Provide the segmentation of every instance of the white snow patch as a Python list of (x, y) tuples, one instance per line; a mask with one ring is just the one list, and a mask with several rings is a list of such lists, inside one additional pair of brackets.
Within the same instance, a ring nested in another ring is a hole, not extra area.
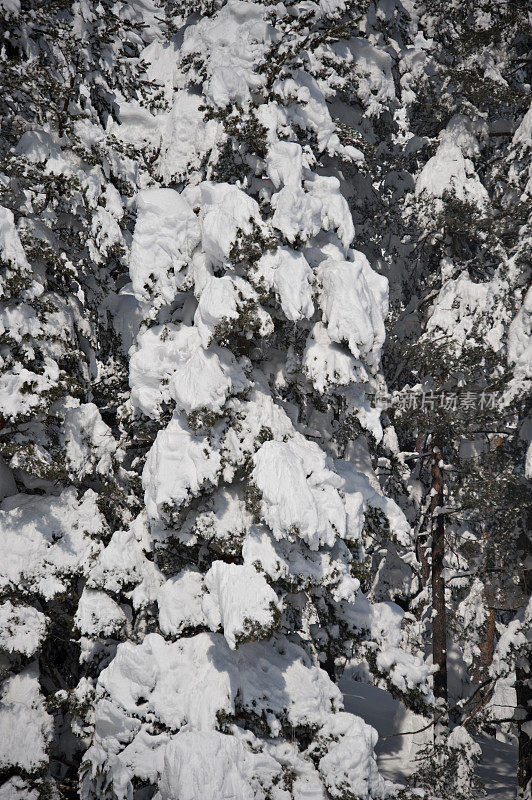
[(252, 566), (231, 564), (220, 561), (215, 561), (205, 576), (205, 582), (208, 592), (204, 597), (202, 607), (211, 631), (223, 627), (225, 637), (231, 649), (235, 649), (239, 642), (247, 639), (264, 638), (269, 635), (275, 622), (275, 615), (281, 608), (277, 595), (262, 576)]
[(9, 600), (0, 603), (0, 651), (11, 653), (19, 653), (30, 658), (38, 650), (46, 633), (47, 619), (44, 614), (31, 606), (21, 605), (15, 605)]
[(7, 679), (1, 688), (0, 707), (0, 729), (5, 735), (0, 736), (0, 769), (7, 770), (14, 767), (28, 773), (34, 773), (41, 770), (49, 762), (46, 747), (52, 733), (52, 717), (47, 713), (45, 703), (39, 687), (37, 663), (32, 663), (21, 672)]

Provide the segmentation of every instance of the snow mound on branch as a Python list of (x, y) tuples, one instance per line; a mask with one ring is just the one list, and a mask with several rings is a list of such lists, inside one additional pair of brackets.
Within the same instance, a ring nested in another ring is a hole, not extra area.
[[(333, 176), (319, 176), (311, 173), (309, 178), (305, 180), (304, 187), (292, 180), (271, 197), (271, 204), (275, 211), (272, 220), (273, 227), (281, 231), (288, 241), (308, 240), (314, 237), (322, 230), (336, 230), (345, 250), (349, 247), (354, 237), (354, 227), (348, 205), (341, 193), (339, 180)], [(288, 174), (291, 179), (295, 176)]]
[(32, 271), (19, 237), (15, 224), (12, 211), (0, 205), (0, 260), (7, 263), (7, 268), (4, 276), (0, 277), (0, 298), (9, 292), (6, 278), (17, 278), (18, 282), (22, 278), (27, 281), (28, 287), (23, 293), (24, 299), (30, 299), (41, 295), (44, 287), (39, 283), (32, 280)]
[(27, 369), (19, 363), (15, 364), (12, 368), (3, 372), (0, 376), (0, 410), (3, 416), (15, 421), (19, 416), (26, 416), (43, 404), (43, 397), (57, 386), (59, 378), (59, 368), (57, 362), (49, 357), (45, 357), (42, 372), (38, 373)]
[[(155, 796), (161, 800), (173, 800), (176, 796), (183, 800), (217, 800), (231, 798), (242, 800), (289, 800), (323, 800), (323, 789), (316, 771), (310, 759), (303, 757), (294, 744), (260, 740), (250, 732), (231, 725), (231, 736), (214, 731), (208, 732), (183, 731), (173, 738), (166, 748), (161, 781), (159, 785), (160, 793)], [(212, 769), (205, 771), (205, 763), (212, 765)]]
[(417, 689), (429, 696), (429, 676), (432, 668), (420, 658), (404, 650), (401, 646), (402, 638), (401, 623), (404, 616), (404, 611), (394, 603), (390, 602), (372, 603), (371, 624), (371, 635), (380, 645), (376, 660), (378, 670), (387, 675), (391, 683), (403, 692)]
[(223, 132), (223, 128), (219, 120), (204, 120), (201, 97), (182, 90), (175, 92), (167, 77), (176, 63), (176, 55), (172, 52), (172, 61), (167, 64), (170, 47), (155, 41), (144, 50), (141, 57), (148, 65), (147, 78), (164, 84), (171, 108), (167, 113), (153, 114), (135, 101), (119, 103), (119, 122), (112, 121), (107, 132), (125, 144), (137, 146), (141, 143), (158, 153), (155, 167), (158, 175), (165, 184), (178, 180), (188, 173), (190, 180), (194, 170), (199, 170), (203, 160), (216, 146)]
[[(219, 800), (223, 798), (238, 798), (238, 800), (252, 800), (256, 797), (249, 780), (253, 759), (252, 753), (246, 752), (237, 738), (212, 731), (208, 732), (186, 731), (173, 739), (165, 749), (163, 770), (159, 787), (161, 800), (173, 800), (178, 797), (182, 800)], [(204, 767), (209, 764), (209, 770)]]
[(298, 435), (286, 442), (266, 441), (253, 457), (254, 467), (251, 477), (262, 497), (261, 512), (276, 538), (284, 538), (288, 535), (299, 535), (314, 551), (322, 544), (333, 545), (337, 535), (343, 537), (346, 531), (346, 513), (344, 504), (338, 490), (342, 481), (328, 467), (328, 458), (316, 443), (307, 441), (303, 436)]
[(104, 422), (98, 409), (94, 403), (85, 403), (80, 405), (79, 401), (75, 400), (72, 407), (66, 410), (60, 434), (65, 453), (68, 468), (78, 479), (83, 477), (94, 469), (100, 474), (105, 475), (111, 470), (112, 462), (111, 460), (117, 449), (117, 444), (108, 425)]
[(475, 346), (476, 340), (475, 330), (481, 325), (486, 340), (495, 353), (501, 351), (507, 313), (500, 299), (506, 288), (501, 281), (497, 279), (483, 283), (472, 282), (466, 270), (457, 278), (446, 281), (441, 289), (427, 324), (427, 332), (424, 337), (430, 342), (435, 330), (440, 330), (447, 334), (458, 354), (467, 345)]
[(216, 484), (221, 467), (221, 456), (219, 451), (212, 446), (206, 436), (191, 432), (184, 417), (175, 415), (164, 430), (160, 430), (148, 454), (142, 476), (146, 508), (150, 519), (163, 518), (170, 508), (179, 508), (186, 499), (199, 494), (206, 483)]
[(312, 299), (312, 291), (313, 273), (303, 254), (288, 248), (279, 248), (273, 252), (267, 251), (257, 263), (251, 278), (254, 284), (266, 290), (273, 290), (277, 296), (284, 314), (290, 320), (295, 322), (303, 318), (311, 318), (314, 312), (314, 305)]
[(234, 398), (227, 401), (232, 413), (238, 420), (238, 425), (228, 429), (223, 441), (224, 452), (228, 462), (232, 467), (245, 466), (256, 451), (259, 437), (263, 440), (272, 438), (277, 440), (293, 436), (295, 432), (293, 425), (285, 410), (273, 400), (269, 392), (260, 385), (260, 375), (254, 374), (256, 379), (253, 390), (250, 394), (249, 399), (243, 400)]
[(16, 306), (8, 305), (0, 311), (0, 335), (6, 334), (16, 342), (20, 344), (24, 338), (31, 337), (36, 337), (42, 334), (42, 324), (33, 308), (24, 302)]
[(373, 271), (364, 255), (353, 250), (354, 261), (340, 261), (328, 259), (320, 264), (317, 272), (321, 287), (320, 294), (320, 304), (330, 340), (339, 343), (346, 342), (355, 358), (365, 358), (369, 365), (374, 367), (378, 365), (385, 336), (384, 319), (388, 311), (388, 282), (386, 278)]
[(358, 38), (352, 38), (348, 43), (339, 42), (331, 45), (332, 51), (354, 70), (357, 77), (356, 84), (356, 93), (366, 109), (364, 113), (368, 116), (378, 116), (384, 106), (395, 99), (395, 87), (392, 72), (393, 61), (390, 54), (379, 49), (366, 39)]
[(524, 147), (532, 147), (532, 103), (531, 105), (521, 121), (521, 122), (516, 130), (512, 139), (512, 145)]
[(319, 199), (304, 191), (302, 187), (285, 186), (277, 193), (272, 196), (271, 204), (275, 211), (272, 220), (273, 227), (278, 229), (285, 236), (288, 241), (292, 243), (299, 239), (306, 241), (314, 237), (320, 232), (322, 224), (322, 205)]
[(0, 9), (7, 14), (18, 15), (20, 12), (20, 0), (0, 0)]
[(10, 600), (0, 603), (0, 651), (11, 653), (18, 653), (30, 658), (38, 650), (46, 633), (47, 619), (44, 614), (31, 606), (19, 605), (14, 605)]
[(301, 186), (303, 165), (303, 152), (301, 146), (297, 142), (275, 141), (269, 146), (265, 162), (266, 172), (276, 189), (280, 189), (283, 186)]
[(57, 497), (46, 497), (19, 495), (3, 501), (0, 512), (0, 527), (2, 531), (0, 542), (0, 588), (17, 587), (24, 590), (37, 592), (47, 599), (68, 589), (72, 575), (85, 573), (101, 548), (94, 537), (105, 529), (105, 524), (96, 504), (97, 495), (89, 489), (78, 502), (75, 489), (66, 489)]
[(87, 588), (102, 589), (114, 593), (124, 592), (125, 596), (132, 600), (133, 606), (137, 609), (155, 601), (160, 586), (165, 579), (154, 564), (145, 554), (152, 548), (149, 540), (145, 515), (141, 514), (130, 526), (128, 530), (116, 531), (108, 544), (99, 554), (89, 572), (87, 583)]
[(181, 527), (177, 537), (188, 545), (194, 545), (200, 539), (214, 544), (216, 551), (220, 551), (232, 556), (239, 554), (242, 542), (253, 521), (252, 514), (247, 510), (243, 495), (243, 488), (237, 484), (218, 489), (203, 501), (200, 511), (192, 510)]
[(200, 241), (200, 227), (197, 219), (183, 195), (169, 188), (155, 189), (140, 191), (137, 201), (137, 217), (131, 249), (129, 269), (134, 292), (138, 300), (147, 300), (153, 294), (153, 302), (158, 305), (171, 303), (175, 298), (177, 292), (187, 286), (188, 274), (187, 270), (193, 250)]
[(352, 601), (360, 587), (359, 581), (351, 576), (350, 571), (352, 556), (344, 543), (337, 540), (333, 548), (328, 551), (322, 549), (318, 552), (302, 547), (301, 542), (276, 541), (269, 530), (265, 526), (253, 525), (242, 546), (242, 556), (245, 564), (253, 565), (256, 569), (263, 572), (273, 580), (288, 580), (292, 590), (307, 591), (316, 587), (325, 588), (330, 592), (335, 601), (339, 602), (343, 600)]
[(53, 718), (47, 713), (44, 698), (40, 692), (37, 663), (32, 663), (18, 674), (5, 681), (0, 691), (0, 730), (5, 734), (0, 737), (0, 771), (8, 770), (14, 767), (26, 773), (35, 773), (44, 768), (48, 762), (47, 744), (51, 737)]
[(456, 115), (451, 119), (446, 128), (440, 135), (440, 143), (435, 155), (428, 161), (417, 178), (415, 192), (417, 196), (424, 194), (441, 199), (446, 192), (450, 192), (463, 202), (469, 202), (483, 208), (489, 201), (489, 196), (476, 173), (471, 158), (478, 153), (478, 142), (472, 121), (463, 115)]
[(321, 217), (323, 231), (335, 230), (345, 249), (350, 246), (355, 234), (352, 218), (347, 202), (340, 190), (340, 181), (335, 176), (322, 176), (314, 174), (304, 182), (305, 188), (310, 195), (321, 202)]
[(346, 788), (350, 795), (357, 798), (384, 797), (388, 794), (386, 782), (378, 770), (374, 750), (378, 737), (377, 731), (358, 717), (348, 713), (341, 712), (330, 717), (317, 733), (316, 742), (310, 749), (319, 751), (324, 743), (327, 747), (327, 751), (318, 762), (318, 769), (332, 798), (345, 798)]
[(197, 328), (204, 346), (208, 346), (214, 336), (228, 332), (240, 322), (243, 327), (250, 327), (256, 329), (261, 336), (266, 336), (273, 332), (273, 324), (269, 315), (259, 306), (257, 292), (247, 281), (241, 278), (226, 276), (220, 278), (208, 277), (203, 286), (194, 318), (194, 322)]
[(140, 646), (129, 642), (118, 645), (115, 659), (100, 675), (98, 683), (100, 694), (106, 693), (111, 703), (123, 712), (141, 720), (155, 717), (170, 730), (176, 730), (188, 723), (192, 729), (207, 730), (216, 727), (218, 711), (230, 715), (243, 711), (260, 717), (272, 713), (281, 717), (286, 716), (291, 725), (322, 725), (330, 713), (341, 706), (341, 693), (322, 670), (313, 666), (303, 649), (284, 638), (262, 642), (244, 643), (236, 650), (231, 650), (223, 636), (215, 633), (201, 633), (191, 638), (183, 638), (175, 642), (167, 642), (157, 634), (148, 634)]
[[(285, 638), (264, 643), (249, 643), (231, 651), (221, 635), (204, 633), (169, 644), (156, 634), (149, 634), (140, 646), (128, 642), (118, 646), (115, 659), (101, 674), (98, 681), (94, 745), (86, 756), (93, 764), (105, 763), (117, 797), (125, 800), (134, 775), (158, 785), (158, 797), (196, 800), (222, 797), (220, 786), (238, 792), (237, 798), (270, 796), (281, 799), (290, 796), (320, 800), (323, 792), (313, 761), (332, 796), (340, 798), (352, 779), (361, 798), (386, 795), (386, 784), (378, 774), (372, 750), (376, 739), (375, 731), (351, 714), (337, 713), (341, 695), (324, 672), (313, 666), (302, 649)], [(290, 725), (318, 728), (316, 743), (303, 753), (279, 736), (282, 718)], [(270, 737), (262, 740), (226, 721), (224, 734), (215, 730), (221, 718), (242, 715), (253, 715), (270, 725)], [(153, 722), (166, 728), (165, 732), (153, 735)], [(293, 780), (285, 786), (284, 773), (289, 768)]]
[(338, 344), (332, 341), (324, 324), (320, 322), (314, 325), (308, 338), (302, 361), (304, 371), (319, 393), (323, 393), (332, 385), (346, 386), (352, 383), (367, 383), (369, 379), (368, 373), (361, 362), (348, 353)]
[(124, 626), (127, 620), (126, 616), (122, 608), (108, 595), (102, 591), (85, 588), (82, 593), (74, 619), (74, 623), (82, 635), (111, 637), (116, 635)]
[(188, 413), (200, 409), (206, 409), (217, 412), (221, 410), (229, 393), (242, 391), (249, 383), (229, 349), (213, 346), (207, 350), (203, 348), (199, 330), (194, 326), (178, 326), (168, 323), (166, 325), (153, 327), (138, 336), (137, 349), (130, 358), (130, 381), (132, 403), (139, 408), (148, 416), (156, 418), (160, 415), (163, 405), (175, 401), (177, 410)]
[(242, 190), (231, 184), (205, 181), (195, 186), (188, 186), (180, 196), (194, 209), (198, 209), (198, 218), (201, 225), (201, 237), (202, 249), (211, 264), (223, 263), (228, 257), (239, 230), (248, 235), (253, 231), (252, 223), (262, 226), (258, 203)]
[(347, 529), (349, 537), (352, 541), (360, 541), (362, 536), (364, 521), (364, 513), (372, 508), (384, 513), (390, 527), (390, 531), (400, 544), (408, 548), (412, 543), (412, 530), (403, 512), (394, 500), (381, 494), (372, 486), (368, 477), (363, 472), (358, 472), (352, 464), (342, 459), (337, 459), (335, 463), (336, 473), (340, 476), (342, 489), (344, 494), (348, 519)]
[(215, 561), (205, 576), (205, 584), (208, 591), (204, 598), (202, 607), (210, 628), (215, 631), (221, 626), (226, 640), (232, 650), (243, 641), (269, 637), (271, 633), (281, 609), (277, 596), (263, 576), (250, 566), (244, 565), (228, 564), (222, 561)]
[(286, 121), (305, 130), (307, 129), (316, 134), (319, 152), (326, 150), (329, 155), (341, 154), (350, 149), (342, 146), (336, 131), (336, 126), (332, 119), (323, 93), (316, 79), (303, 70), (293, 70), (290, 78), (276, 80), (273, 85), (273, 93), (282, 101), (283, 115)]
[(0, 800), (41, 800), (42, 796), (39, 790), (31, 787), (32, 781), (27, 781), (19, 776), (14, 776), (0, 786)]
[(186, 628), (203, 626), (208, 623), (202, 608), (202, 600), (205, 590), (201, 573), (187, 569), (180, 572), (166, 581), (161, 587), (157, 596), (157, 602), (159, 610), (159, 625), (161, 630), (165, 635), (176, 636)]
[(524, 299), (523, 304), (510, 326), (508, 336), (508, 360), (515, 365), (515, 377), (532, 378), (532, 288), (530, 288), (527, 293)]
[(266, 49), (266, 44), (273, 34), (273, 30), (264, 19), (265, 9), (260, 4), (238, 0), (231, 0), (212, 18), (207, 17), (186, 29), (181, 52), (182, 58), (200, 54), (204, 62), (206, 74), (203, 89), (206, 99), (216, 107), (223, 108), (230, 104), (244, 105), (251, 100), (251, 92), (255, 91), (263, 85), (264, 77), (257, 73), (256, 68), (260, 62)]
[(370, 603), (365, 595), (361, 591), (351, 606), (343, 608), (346, 618), (354, 629), (369, 631), (371, 638), (377, 668), (382, 675), (386, 675), (387, 681), (401, 692), (420, 691), (429, 703), (433, 701), (433, 696), (429, 686), (429, 678), (433, 668), (421, 658), (405, 651), (401, 646), (403, 633), (401, 628), (404, 612), (397, 604), (390, 602)]
[(223, 130), (222, 124), (217, 120), (204, 121), (204, 114), (200, 107), (202, 103), (202, 98), (183, 91), (179, 91), (174, 96), (172, 109), (165, 117), (161, 130), (161, 150), (157, 165), (159, 174), (164, 182), (175, 180), (188, 172), (192, 176), (194, 170), (200, 170), (203, 158), (214, 149), (222, 134)]

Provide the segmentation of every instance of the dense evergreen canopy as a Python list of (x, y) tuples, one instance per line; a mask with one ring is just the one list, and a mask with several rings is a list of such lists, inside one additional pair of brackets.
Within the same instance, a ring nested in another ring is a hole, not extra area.
[[(518, 744), (518, 796), (530, 799), (532, 686), (530, 667), (532, 292), (530, 281), (532, 202), (531, 14), (526, 2), (291, 0), (284, 2), (121, 0), (0, 0), (0, 688), (0, 800), (307, 800), (478, 796), (479, 736)], [(393, 694), (402, 712), (393, 724), (404, 749), (406, 784), (385, 780), (376, 763), (377, 732), (364, 719), (366, 709), (344, 710), (341, 679)]]

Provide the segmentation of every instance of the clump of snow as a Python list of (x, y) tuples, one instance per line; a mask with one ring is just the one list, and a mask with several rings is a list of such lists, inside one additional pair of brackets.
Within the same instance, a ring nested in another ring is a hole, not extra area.
[(164, 578), (153, 562), (146, 555), (151, 549), (151, 542), (148, 536), (145, 514), (141, 514), (130, 526), (128, 530), (116, 531), (107, 546), (99, 553), (88, 574), (87, 588), (102, 589), (112, 593), (124, 592), (126, 597), (131, 598), (134, 608), (139, 608), (155, 601), (160, 586)]
[(20, 238), (15, 226), (13, 212), (0, 205), (0, 260), (8, 265), (4, 276), (0, 278), (0, 298), (10, 291), (5, 278), (24, 278), (28, 285), (23, 295), (28, 299), (41, 295), (43, 291), (42, 284), (32, 279), (32, 271), (21, 243)]
[(481, 325), (485, 328), (485, 339), (495, 352), (499, 352), (502, 347), (502, 341), (507, 314), (500, 298), (505, 289), (504, 283), (497, 279), (484, 283), (476, 283), (471, 280), (467, 272), (463, 272), (458, 278), (445, 281), (438, 295), (437, 301), (427, 323), (426, 340), (437, 331), (442, 331), (450, 337), (458, 353), (462, 347), (475, 344), (475, 328)]
[[(260, 307), (258, 295), (254, 288), (246, 281), (241, 278), (235, 278), (226, 275), (220, 278), (209, 277), (204, 281), (196, 312), (194, 316), (194, 322), (200, 335), (202, 343), (206, 347), (211, 341), (214, 335), (236, 326), (242, 321), (246, 327), (257, 330), (261, 336), (266, 336), (273, 332), (273, 324), (269, 315)], [(247, 324), (243, 321), (247, 317)]]
[(47, 746), (52, 734), (52, 717), (46, 710), (45, 701), (39, 686), (37, 663), (32, 663), (21, 672), (7, 679), (0, 689), (0, 729), (5, 734), (0, 737), (0, 770), (20, 769), (24, 773), (35, 773), (45, 768), (48, 761)]
[(151, 327), (137, 338), (137, 349), (130, 357), (130, 380), (132, 402), (150, 417), (159, 417), (163, 405), (174, 401), (178, 411), (189, 412), (204, 408), (219, 413), (229, 393), (242, 391), (249, 383), (229, 349), (214, 346), (204, 350), (198, 328), (194, 326), (176, 326), (168, 323), (163, 326)]
[(176, 293), (187, 285), (188, 277), (188, 267), (193, 250), (200, 241), (200, 227), (196, 217), (183, 195), (171, 189), (147, 189), (139, 193), (137, 200), (137, 219), (131, 249), (129, 269), (134, 292), (140, 300), (152, 297), (156, 305), (170, 303), (175, 299)]
[(329, 386), (336, 385), (346, 386), (352, 383), (367, 383), (370, 379), (362, 362), (356, 359), (337, 343), (333, 342), (324, 324), (318, 321), (313, 327), (307, 340), (302, 362), (303, 369), (319, 393), (324, 393)]
[(316, 741), (312, 748), (318, 752), (324, 744), (328, 745), (327, 750), (318, 763), (318, 768), (331, 797), (343, 799), (347, 789), (354, 797), (362, 798), (387, 796), (386, 782), (378, 770), (374, 750), (378, 738), (376, 730), (365, 723), (361, 718), (351, 714), (341, 712), (330, 716), (326, 723), (317, 731)]
[(46, 633), (48, 620), (44, 614), (31, 606), (21, 605), (15, 605), (9, 600), (0, 603), (0, 651), (11, 653), (18, 653), (28, 657), (33, 656), (38, 649)]
[(213, 18), (206, 17), (186, 29), (181, 52), (182, 58), (197, 54), (202, 54), (206, 74), (203, 86), (204, 95), (208, 101), (218, 108), (224, 108), (231, 103), (243, 105), (251, 101), (251, 92), (256, 91), (264, 83), (264, 78), (258, 74), (256, 67), (263, 55), (273, 31), (266, 21), (264, 8), (261, 4), (236, 0), (230, 0)]
[(202, 608), (202, 601), (205, 590), (201, 573), (187, 569), (168, 579), (160, 588), (157, 595), (157, 601), (159, 612), (159, 625), (162, 632), (169, 636), (176, 636), (187, 628), (194, 628), (206, 625), (207, 620)]
[(301, 435), (286, 442), (266, 441), (254, 456), (254, 469), (251, 476), (262, 496), (261, 513), (276, 537), (280, 539), (290, 534), (300, 536), (312, 549), (317, 550), (321, 544), (333, 545), (336, 535), (344, 536), (346, 528), (346, 511), (338, 489), (342, 481), (329, 469), (326, 455), (316, 443), (305, 440)]
[(198, 220), (201, 227), (201, 238), (202, 250), (210, 264), (223, 263), (228, 257), (239, 230), (248, 235), (253, 231), (252, 223), (263, 226), (257, 202), (245, 192), (233, 184), (205, 181), (196, 186), (188, 186), (180, 196), (194, 209), (198, 209)]
[(522, 305), (518, 313), (510, 325), (508, 333), (508, 358), (509, 362), (514, 364), (514, 373), (516, 377), (528, 378), (532, 378), (532, 288), (529, 288)]
[(148, 516), (153, 519), (163, 516), (173, 507), (178, 508), (187, 498), (198, 494), (207, 483), (216, 484), (221, 465), (221, 454), (211, 446), (206, 436), (193, 433), (188, 427), (186, 421), (182, 416), (175, 415), (166, 428), (158, 432), (156, 439), (148, 454), (143, 471), (142, 479), (145, 492), (145, 500)]
[[(161, 800), (173, 800), (178, 797), (182, 800), (219, 800), (219, 798), (238, 798), (238, 800), (253, 800), (256, 796), (250, 783), (250, 767), (253, 759), (250, 753), (246, 752), (236, 737), (224, 735), (216, 731), (200, 732), (191, 730), (184, 732), (173, 739), (165, 749), (163, 770), (159, 787)], [(205, 769), (205, 764), (209, 764), (209, 770)]]
[(35, 372), (17, 363), (10, 370), (4, 370), (0, 377), (0, 407), (3, 415), (9, 419), (14, 420), (21, 416), (26, 416), (41, 406), (43, 399), (57, 384), (59, 377), (59, 368), (57, 363), (53, 358), (45, 357), (42, 372)]
[(313, 666), (302, 648), (283, 638), (278, 641), (244, 643), (236, 650), (231, 650), (224, 637), (215, 633), (201, 633), (191, 638), (182, 638), (175, 642), (166, 642), (157, 634), (149, 634), (140, 646), (129, 642), (118, 645), (116, 657), (99, 677), (100, 694), (106, 693), (113, 703), (125, 713), (141, 719), (154, 715), (170, 730), (177, 730), (187, 722), (193, 729), (208, 730), (216, 726), (219, 711), (231, 715), (238, 709), (258, 716), (270, 713), (280, 716), (286, 715), (292, 725), (322, 724), (329, 713), (340, 704), (340, 693), (324, 672)]
[(97, 495), (89, 489), (78, 502), (75, 489), (66, 489), (57, 497), (20, 495), (4, 500), (0, 507), (0, 526), (2, 530), (0, 541), (0, 588), (14, 587), (38, 593), (47, 599), (68, 589), (72, 575), (85, 573), (101, 548), (96, 537), (106, 528), (96, 503)]
[(440, 143), (436, 153), (426, 164), (417, 178), (415, 191), (418, 196), (425, 195), (441, 199), (446, 192), (452, 193), (461, 201), (473, 203), (483, 208), (489, 200), (489, 196), (475, 171), (472, 158), (479, 150), (477, 135), (483, 131), (476, 130), (472, 121), (464, 115), (455, 115), (440, 135)]
[(318, 269), (318, 278), (320, 282), (320, 304), (323, 314), (323, 320), (327, 325), (327, 332), (332, 341), (340, 343), (346, 342), (355, 358), (365, 358), (368, 364), (375, 367), (379, 363), (380, 355), (385, 336), (384, 319), (387, 313), (387, 279), (372, 270), (365, 256), (361, 253), (353, 251), (354, 261), (340, 261), (328, 259), (321, 263)]
[(82, 593), (74, 619), (74, 624), (84, 636), (99, 636), (112, 637), (119, 633), (124, 626), (127, 619), (124, 611), (109, 595), (102, 591), (85, 588)]
[(251, 277), (252, 281), (264, 290), (273, 290), (279, 299), (282, 310), (288, 319), (295, 322), (303, 318), (310, 318), (314, 312), (314, 305), (312, 299), (312, 293), (313, 275), (309, 265), (303, 254), (288, 248), (279, 248), (273, 252), (268, 251), (260, 258)]
[(263, 577), (252, 567), (245, 565), (228, 564), (222, 561), (215, 561), (205, 576), (206, 594), (203, 600), (202, 608), (211, 631), (222, 627), (229, 646), (233, 649), (242, 641), (260, 638), (267, 638), (271, 633), (280, 611), (280, 605), (276, 594)]
[(111, 471), (111, 460), (117, 449), (117, 444), (108, 425), (104, 422), (97, 407), (94, 403), (79, 404), (79, 401), (73, 401), (71, 407), (66, 410), (60, 436), (64, 448), (67, 465), (72, 474), (82, 478), (93, 470), (103, 475)]
[[(101, 674), (98, 682), (94, 744), (86, 755), (92, 765), (84, 777), (84, 797), (89, 787), (97, 785), (96, 764), (105, 764), (108, 781), (112, 781), (117, 798), (127, 799), (134, 775), (157, 785), (160, 799), (178, 797), (188, 800), (218, 799), (222, 790), (237, 792), (237, 798), (262, 797), (269, 786), (273, 797), (284, 798), (284, 772), (288, 766), (293, 776), (289, 787), (300, 797), (321, 797), (320, 775), (332, 796), (339, 797), (352, 780), (360, 798), (386, 795), (386, 784), (377, 772), (373, 750), (377, 733), (354, 715), (336, 712), (341, 695), (323, 672), (312, 665), (302, 649), (283, 637), (276, 642), (243, 644), (236, 650), (230, 650), (222, 636), (204, 633), (167, 644), (156, 634), (149, 634), (141, 645), (126, 643), (119, 645), (115, 659)], [(270, 724), (270, 738), (260, 739), (232, 724), (226, 724), (224, 732), (217, 730), (219, 720), (235, 714), (253, 714)], [(317, 726), (319, 735), (307, 751), (301, 751), (280, 736), (279, 716), (293, 726)], [(155, 719), (163, 730), (155, 735), (152, 726)], [(205, 770), (206, 757), (211, 768)]]

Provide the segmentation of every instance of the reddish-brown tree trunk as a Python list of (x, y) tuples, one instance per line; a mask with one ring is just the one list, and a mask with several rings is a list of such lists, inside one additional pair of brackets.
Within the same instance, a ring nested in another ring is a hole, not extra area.
[[(518, 790), (517, 797), (521, 800), (531, 800), (532, 796), (532, 733), (530, 727), (532, 720), (532, 667), (531, 662), (526, 653), (517, 661), (516, 676), (517, 710), (520, 718), (518, 724)], [(532, 596), (532, 510), (529, 510), (525, 517), (525, 530), (521, 536), (523, 559), (524, 565), (522, 583), (525, 598)], [(530, 656), (531, 635), (528, 629), (527, 634)]]
[(432, 485), (430, 510), (432, 515), (432, 602), (433, 612), (432, 629), (433, 651), (433, 664), (438, 668), (434, 675), (434, 695), (440, 705), (447, 705), (447, 630), (445, 596), (444, 567), (445, 545), (445, 528), (444, 515), (440, 512), (444, 504), (444, 479), (441, 465), (442, 457), (442, 449), (440, 440), (434, 440), (431, 468)]

